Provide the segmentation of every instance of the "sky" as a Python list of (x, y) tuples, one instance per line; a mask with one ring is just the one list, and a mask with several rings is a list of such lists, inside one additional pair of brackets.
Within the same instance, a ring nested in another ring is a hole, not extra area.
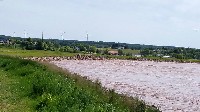
[(89, 33), (89, 40), (93, 41), (126, 42), (124, 43), (141, 44), (154, 45), (175, 46), (195, 48), (200, 48), (200, 0), (0, 0), (0, 35), (5, 35), (25, 37), (24, 32), (28, 33), (26, 37), (41, 38), (42, 32), (44, 32), (44, 38), (52, 38), (61, 39), (62, 32), (66, 32), (63, 36), (65, 40), (86, 40), (86, 34)]

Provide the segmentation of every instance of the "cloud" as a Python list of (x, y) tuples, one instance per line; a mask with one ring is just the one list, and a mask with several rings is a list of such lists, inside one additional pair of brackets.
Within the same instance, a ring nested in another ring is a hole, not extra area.
[[(200, 33), (195, 33), (193, 29), (200, 25), (200, 0), (194, 0), (191, 1), (187, 0), (61, 0), (57, 1), (53, 0), (48, 1), (46, 0), (42, 1), (36, 0), (35, 1), (19, 0), (14, 1), (12, 0), (3, 0), (5, 1), (0, 3), (0, 17), (1, 19), (0, 24), (2, 24), (0, 27), (1, 32), (12, 32), (9, 30), (13, 29), (15, 31), (16, 29), (21, 30), (17, 32), (22, 32), (25, 28), (34, 34), (40, 37), (41, 33), (36, 33), (41, 31), (48, 30), (49, 36), (55, 35), (54, 32), (58, 32), (61, 30), (66, 31), (69, 37), (78, 39), (78, 36), (82, 38), (80, 35), (87, 30), (93, 35), (93, 40), (116, 41), (125, 41), (135, 43), (153, 44), (166, 45), (166, 43), (174, 43), (179, 42), (180, 38), (194, 38)], [(167, 37), (167, 40), (162, 38)], [(9, 5), (13, 3), (16, 5)]]
[(193, 31), (198, 32), (200, 32), (200, 28), (194, 28)]

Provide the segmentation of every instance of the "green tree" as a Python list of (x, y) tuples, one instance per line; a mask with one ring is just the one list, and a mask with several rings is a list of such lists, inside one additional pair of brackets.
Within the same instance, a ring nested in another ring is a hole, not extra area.
[(111, 48), (114, 49), (116, 49), (121, 46), (118, 44), (112, 44)]
[(72, 50), (74, 49), (68, 46), (67, 46), (65, 47), (67, 52), (73, 53), (74, 50)]
[(48, 50), (49, 48), (47, 43), (45, 41), (44, 43), (44, 50)]
[(48, 48), (47, 50), (55, 51), (55, 48), (53, 42), (47, 42)]
[(108, 49), (107, 49), (103, 51), (103, 54), (108, 55)]
[(118, 54), (120, 55), (124, 55), (123, 51), (120, 49), (118, 49)]
[(36, 45), (36, 49), (39, 50), (44, 50), (44, 42), (40, 41), (37, 41)]
[(35, 48), (35, 47), (34, 43), (30, 37), (29, 37), (25, 43), (25, 49), (30, 50), (36, 49)]
[(96, 51), (97, 54), (101, 54), (102, 52), (102, 50), (98, 49)]
[(150, 55), (150, 50), (146, 48), (146, 49), (140, 51), (140, 54), (145, 57), (149, 55)]
[(76, 46), (81, 50), (79, 51), (86, 51), (87, 50), (85, 46), (81, 44)]
[(90, 46), (89, 48), (89, 52), (96, 53), (96, 49), (97, 50), (95, 46)]

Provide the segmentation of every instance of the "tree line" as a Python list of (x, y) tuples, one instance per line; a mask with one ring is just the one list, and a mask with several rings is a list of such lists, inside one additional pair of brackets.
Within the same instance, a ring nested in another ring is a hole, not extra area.
[[(140, 55), (143, 57), (159, 57), (168, 56), (172, 58), (183, 59), (200, 59), (200, 49), (190, 48), (179, 47), (167, 46), (160, 46), (144, 45), (144, 46), (137, 44), (128, 44), (124, 43), (106, 42), (101, 41), (97, 42), (91, 41), (86, 41), (66, 40), (50, 39), (28, 38), (20, 38), (10, 37), (8, 38), (4, 36), (0, 35), (0, 40), (4, 40), (6, 44), (1, 44), (1, 46), (24, 49), (25, 50), (44, 50), (57, 51), (73, 53), (80, 53), (78, 52), (91, 53), (104, 54), (108, 55), (109, 53), (108, 47), (110, 49), (114, 49), (118, 51), (118, 55), (125, 56), (131, 56), (134, 54), (130, 53), (124, 53), (123, 49), (127, 49), (138, 50), (140, 51), (138, 55)], [(103, 48), (105, 49), (100, 49)]]

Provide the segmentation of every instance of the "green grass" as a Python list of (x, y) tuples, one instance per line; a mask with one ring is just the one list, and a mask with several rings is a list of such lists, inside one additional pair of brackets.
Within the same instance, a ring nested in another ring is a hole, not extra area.
[[(140, 54), (140, 50), (136, 50), (128, 49), (122, 49), (123, 53), (128, 54), (126, 53), (136, 54)], [(107, 50), (105, 49), (110, 50), (118, 51), (118, 49), (106, 48), (98, 48), (101, 50)]]
[(1, 67), (0, 72), (0, 111), (7, 112), (18, 112), (33, 111), (34, 109), (35, 108), (31, 105), (35, 105), (36, 102), (27, 97), (24, 97), (24, 92), (19, 91), (23, 88), (20, 88), (20, 86), (22, 86), (20, 82), (24, 81), (20, 78), (16, 76), (11, 76), (11, 74), (7, 72), (3, 69)]
[(25, 111), (52, 111), (81, 112), (79, 111), (86, 112), (156, 112), (159, 111), (149, 106), (145, 105), (145, 103), (136, 99), (131, 98), (116, 94), (112, 89), (108, 91), (101, 87), (101, 85), (98, 81), (95, 83), (90, 82), (83, 78), (69, 73), (58, 68), (53, 65), (48, 65), (46, 62), (45, 66), (33, 61), (23, 60), (17, 58), (13, 58), (5, 56), (0, 56), (0, 111), (9, 111), (7, 112), (18, 111), (20, 112)]
[(140, 54), (140, 50), (136, 50), (128, 49), (122, 49), (123, 53), (127, 54), (126, 53), (136, 54)]
[(52, 51), (36, 50), (28, 50), (14, 49), (4, 48), (0, 48), (0, 54), (2, 55), (6, 55), (18, 57), (38, 57), (53, 56), (73, 56), (77, 54), (75, 53), (71, 53), (56, 51)]

